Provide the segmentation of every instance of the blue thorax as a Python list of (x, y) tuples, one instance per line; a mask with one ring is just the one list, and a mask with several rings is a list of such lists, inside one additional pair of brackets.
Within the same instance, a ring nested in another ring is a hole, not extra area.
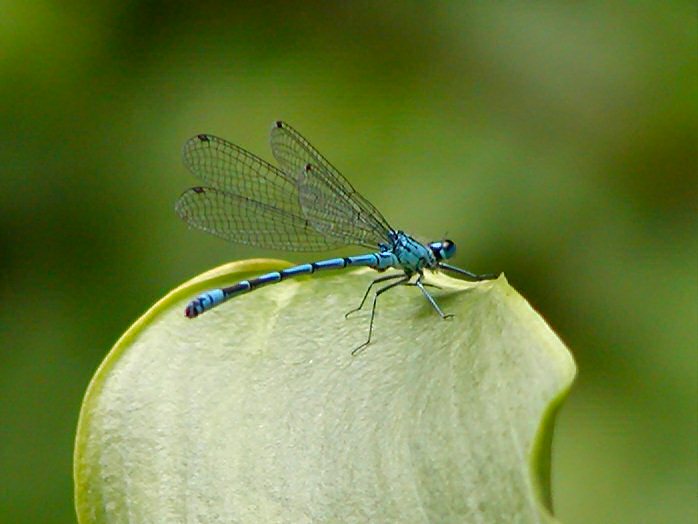
[(400, 268), (408, 274), (421, 273), (423, 269), (436, 269), (439, 261), (449, 258), (455, 253), (455, 244), (449, 240), (433, 242), (425, 245), (402, 231), (392, 231), (388, 234), (392, 245), (380, 244), (380, 258), (385, 260), (385, 268), (390, 266)]

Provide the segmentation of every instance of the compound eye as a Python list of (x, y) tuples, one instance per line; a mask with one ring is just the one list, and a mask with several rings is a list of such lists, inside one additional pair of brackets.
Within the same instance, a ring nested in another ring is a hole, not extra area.
[(456, 248), (455, 243), (450, 240), (446, 239), (442, 243), (441, 249), (443, 258), (447, 259), (452, 257), (456, 253)]

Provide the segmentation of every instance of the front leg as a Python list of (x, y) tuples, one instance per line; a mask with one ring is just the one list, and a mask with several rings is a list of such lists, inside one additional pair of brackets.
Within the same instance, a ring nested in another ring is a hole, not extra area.
[(437, 265), (438, 268), (458, 274), (467, 278), (473, 281), (478, 281), (489, 280), (498, 278), (498, 275), (493, 273), (481, 274), (476, 274), (467, 270), (459, 268), (443, 262), (439, 262)]

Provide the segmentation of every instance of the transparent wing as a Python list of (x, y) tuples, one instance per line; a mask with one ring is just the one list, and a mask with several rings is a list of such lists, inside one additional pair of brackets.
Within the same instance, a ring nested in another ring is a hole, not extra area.
[(375, 246), (388, 240), (388, 234), (393, 230), (377, 209), (354, 189), (348, 181), (303, 137), (289, 125), (279, 121), (272, 126), (270, 139), (273, 155), (288, 177), (296, 177), (299, 194), (299, 202), (305, 216), (316, 229), (334, 238), (343, 239), (347, 243)]
[(289, 251), (319, 251), (331, 249), (344, 244), (340, 239), (330, 237), (316, 230), (302, 215), (243, 196), (212, 187), (194, 187), (183, 193), (174, 205), (177, 213), (188, 225), (233, 242)]
[(183, 160), (188, 169), (208, 186), (246, 197), (302, 216), (296, 178), (288, 175), (276, 167), (238, 146), (220, 138), (210, 135), (201, 134), (191, 138), (185, 144), (183, 150)]
[(185, 192), (176, 203), (175, 208), (180, 217), (192, 226), (233, 242), (254, 245), (267, 248), (297, 251), (315, 251), (331, 249), (347, 243), (344, 239), (331, 237), (315, 228), (305, 217), (300, 204), (297, 180), (276, 167), (238, 146), (212, 135), (198, 135), (186, 141), (183, 152), (184, 162), (190, 171), (209, 187), (195, 187)]

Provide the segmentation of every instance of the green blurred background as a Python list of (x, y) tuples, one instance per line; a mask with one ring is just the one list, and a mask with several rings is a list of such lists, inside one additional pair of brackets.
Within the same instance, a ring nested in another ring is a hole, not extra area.
[(4, 522), (73, 522), (71, 463), (73, 439), (82, 395), (99, 362), (122, 332), (164, 293), (195, 274), (232, 259), (282, 254), (240, 248), (187, 229), (173, 213), (173, 201), (194, 180), (181, 165), (180, 148), (187, 137), (200, 132), (219, 134), (271, 160), (266, 134), (273, 119), (284, 118), (312, 140), (395, 225), (430, 239), (447, 234), (459, 244), (457, 264), (479, 272), (503, 270), (514, 286), (541, 312), (574, 352), (580, 368), (577, 384), (560, 414), (554, 449), (553, 490), (557, 516), (565, 523), (695, 523), (698, 518), (698, 246), (696, 145), (698, 114), (698, 34), (695, 4), (672, 2), (548, 4), (383, 2), (277, 2), (3, 2), (0, 29), (0, 163), (1, 364), (0, 371), (0, 519)]

